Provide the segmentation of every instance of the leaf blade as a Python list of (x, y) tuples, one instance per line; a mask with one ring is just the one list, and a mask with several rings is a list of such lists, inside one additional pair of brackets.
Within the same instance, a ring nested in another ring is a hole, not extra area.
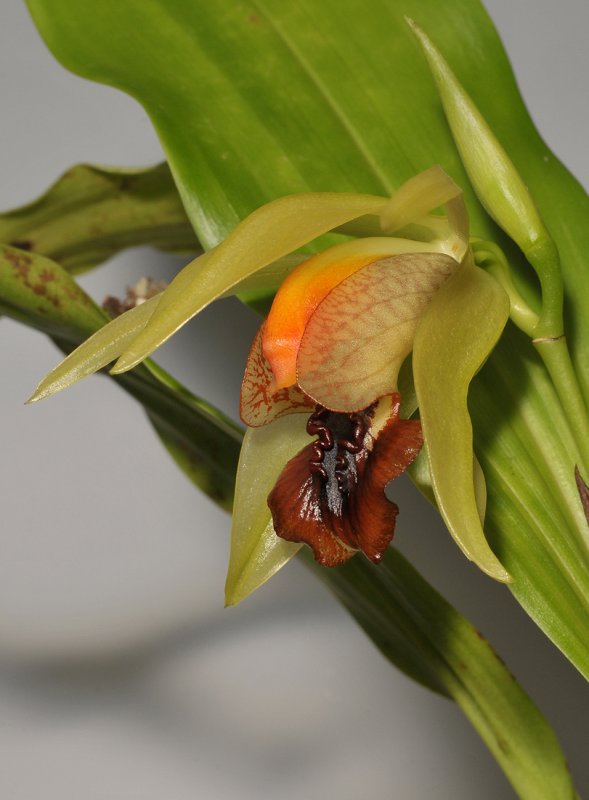
[(0, 214), (0, 240), (55, 260), (71, 274), (80, 274), (98, 265), (121, 250), (131, 246), (148, 245), (175, 252), (191, 252), (198, 249), (199, 245), (179, 198), (167, 164), (162, 164), (146, 169), (116, 169), (78, 163), (67, 171), (39, 198), (23, 207)]

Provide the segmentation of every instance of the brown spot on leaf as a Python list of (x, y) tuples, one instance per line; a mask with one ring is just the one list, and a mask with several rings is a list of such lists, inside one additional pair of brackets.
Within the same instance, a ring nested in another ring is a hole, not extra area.
[(578, 466), (575, 464), (575, 479), (579, 495), (586, 518), (589, 524), (589, 488), (581, 476)]
[(27, 278), (31, 268), (31, 260), (28, 256), (9, 250), (4, 250), (4, 257), (7, 262), (11, 264), (16, 274), (25, 280)]
[(118, 188), (123, 192), (129, 191), (133, 188), (134, 180), (134, 176), (128, 175), (120, 175), (118, 182)]
[(29, 251), (33, 250), (33, 242), (30, 240), (15, 240), (9, 243), (11, 246), (22, 250)]
[(44, 284), (51, 282), (56, 280), (56, 276), (54, 272), (47, 268), (42, 270), (39, 276), (39, 280)]

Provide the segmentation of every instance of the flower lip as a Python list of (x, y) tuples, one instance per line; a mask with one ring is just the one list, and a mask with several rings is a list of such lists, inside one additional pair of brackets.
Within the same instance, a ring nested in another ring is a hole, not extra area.
[[(287, 541), (304, 542), (312, 548), (317, 561), (325, 566), (336, 566), (345, 562), (358, 551), (362, 551), (371, 561), (378, 564), (393, 537), (398, 507), (383, 494), (386, 485), (405, 470), (417, 456), (422, 444), (421, 426), (418, 420), (405, 420), (399, 418), (400, 396), (397, 392), (359, 413), (340, 414), (318, 406), (307, 423), (307, 431), (318, 438), (299, 452), (284, 468), (268, 498), (276, 533)], [(383, 417), (383, 409), (385, 418), (380, 427), (377, 418)]]

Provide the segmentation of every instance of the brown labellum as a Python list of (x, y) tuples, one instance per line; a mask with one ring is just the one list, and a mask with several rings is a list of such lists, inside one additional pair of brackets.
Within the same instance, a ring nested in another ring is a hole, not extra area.
[[(375, 405), (356, 413), (336, 413), (318, 405), (306, 424), (308, 433), (318, 438), (304, 448), (286, 465), (268, 499), (276, 533), (286, 540), (306, 543), (313, 549), (316, 560), (324, 566), (337, 566), (361, 550), (374, 564), (379, 562), (393, 536), (398, 507), (386, 498), (384, 491), (387, 484), (403, 472), (414, 460), (422, 445), (420, 421), (399, 419), (400, 395), (392, 396), (391, 411), (377, 433), (374, 429)], [(380, 402), (391, 402), (390, 397)]]

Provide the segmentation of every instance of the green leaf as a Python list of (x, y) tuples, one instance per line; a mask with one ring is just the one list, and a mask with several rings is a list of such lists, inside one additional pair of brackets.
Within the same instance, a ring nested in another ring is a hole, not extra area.
[(30, 319), (32, 324), (53, 336), (57, 336), (70, 342), (77, 343), (95, 331), (108, 320), (107, 316), (83, 291), (69, 275), (59, 265), (45, 257), (0, 244), (0, 301), (9, 309), (5, 312), (10, 316), (23, 314)]
[(401, 669), (430, 688), (454, 699), (475, 727), (503, 769), (519, 797), (528, 800), (572, 799), (576, 796), (564, 757), (553, 732), (538, 710), (478, 631), (420, 577), (399, 552), (389, 548), (382, 564), (377, 567), (360, 558), (354, 558), (341, 567), (329, 570), (314, 567), (316, 574), (326, 583), (374, 641), (381, 652)]
[(99, 264), (124, 248), (140, 245), (151, 245), (160, 249), (175, 252), (195, 252), (199, 244), (181, 203), (168, 166), (163, 164), (147, 169), (112, 169), (82, 164), (71, 168), (39, 199), (23, 207), (0, 214), (0, 240), (24, 250), (47, 256), (56, 261), (72, 274), (79, 274)]
[[(550, 630), (554, 641), (589, 679), (587, 635), (589, 612), (589, 594), (586, 587), (589, 580), (589, 532), (574, 478), (574, 465), (580, 462), (579, 444), (569, 430), (554, 388), (536, 353), (531, 350), (523, 334), (509, 324), (504, 335), (505, 347), (523, 368), (515, 371), (506, 359), (491, 358), (472, 384), (469, 404), (475, 433), (475, 448), (486, 477), (489, 496), (485, 530), (495, 552), (512, 577), (511, 590), (541, 628)], [(497, 408), (503, 411), (498, 419)]]

